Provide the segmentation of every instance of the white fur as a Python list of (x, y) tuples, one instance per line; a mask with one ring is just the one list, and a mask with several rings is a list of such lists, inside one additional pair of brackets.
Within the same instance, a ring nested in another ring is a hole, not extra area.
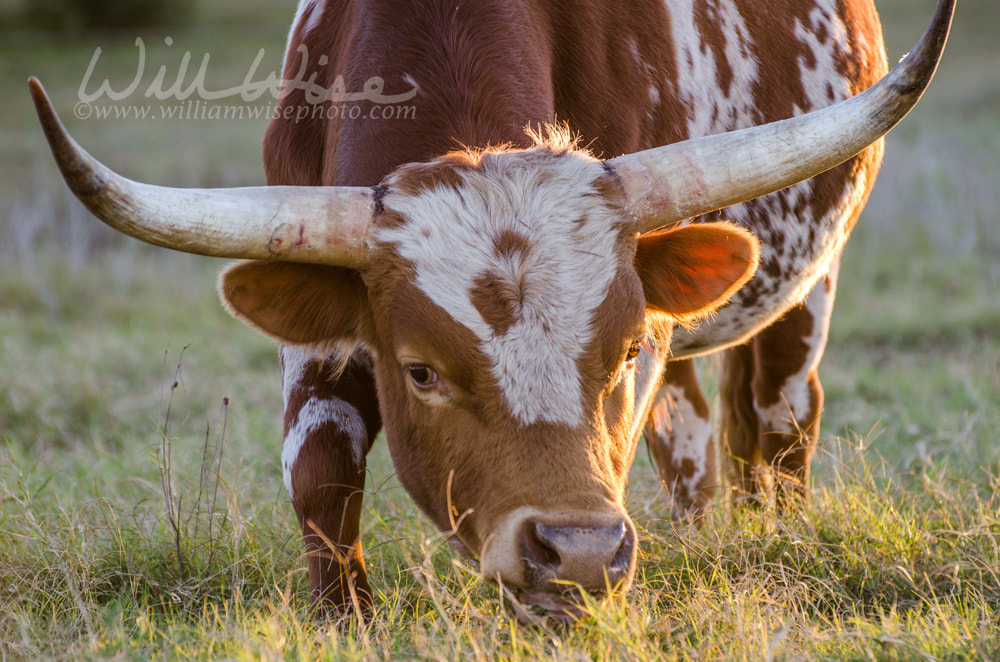
[(685, 459), (690, 460), (696, 469), (690, 477), (679, 478), (678, 482), (690, 496), (694, 497), (699, 492), (698, 485), (707, 473), (709, 460), (708, 453), (708, 446), (712, 431), (711, 420), (699, 417), (692, 403), (684, 397), (684, 392), (669, 385), (664, 385), (651, 413), (651, 419), (657, 435), (660, 439), (670, 440), (672, 464), (679, 469)]
[[(807, 69), (806, 58), (800, 58), (799, 67), (805, 95), (808, 100), (808, 108), (797, 109), (801, 112), (806, 112), (829, 105), (833, 100), (828, 97), (828, 85), (831, 86), (836, 100), (852, 96), (847, 79), (836, 70), (836, 57), (838, 53), (845, 54), (851, 53), (846, 26), (838, 15), (835, 0), (817, 0), (818, 6), (811, 11), (809, 18), (811, 25), (803, 25), (800, 21), (795, 24), (795, 37), (811, 50), (816, 69)], [(816, 36), (821, 25), (827, 34), (826, 42), (822, 44)]]
[(660, 103), (660, 92), (658, 88), (654, 85), (650, 85), (648, 89), (649, 96), (651, 107), (655, 109)]
[(688, 131), (690, 137), (705, 136), (754, 125), (756, 121), (754, 86), (758, 79), (759, 66), (752, 52), (752, 44), (748, 28), (735, 6), (730, 3), (718, 3), (719, 27), (726, 39), (723, 56), (732, 70), (733, 77), (728, 94), (724, 96), (718, 84), (718, 70), (715, 51), (704, 48), (700, 32), (694, 16), (695, 0), (671, 0), (668, 7), (677, 68), (678, 96), (689, 109)]
[(407, 73), (402, 76), (404, 81), (411, 86), (411, 89), (417, 90), (418, 95), (420, 91), (420, 87), (416, 81), (411, 74)]
[(282, 391), (284, 403), (286, 408), (291, 397), (292, 391), (297, 388), (303, 377), (306, 368), (313, 360), (321, 360), (321, 358), (308, 348), (288, 345), (280, 345), (279, 354), (282, 373)]
[[(399, 227), (376, 230), (375, 242), (394, 245), (397, 252), (416, 267), (416, 285), (457, 322), (474, 332), (493, 367), (493, 374), (513, 415), (526, 425), (540, 421), (578, 426), (583, 422), (581, 382), (577, 361), (593, 339), (593, 318), (597, 307), (604, 301), (618, 265), (613, 251), (619, 236), (618, 219), (596, 194), (590, 183), (603, 174), (600, 163), (578, 153), (568, 154), (544, 166), (522, 162), (516, 152), (504, 155), (503, 172), (467, 174), (461, 191), (445, 187), (412, 196), (390, 193), (385, 202), (409, 221)], [(499, 273), (523, 286), (523, 307), (518, 321), (499, 337), (474, 306), (469, 295), (477, 279), (486, 273)], [(529, 254), (503, 258), (495, 254), (494, 239), (506, 230), (526, 236), (532, 245)]]
[[(294, 498), (292, 473), (302, 448), (312, 433), (322, 425), (331, 422), (350, 439), (351, 458), (355, 467), (361, 467), (367, 439), (367, 431), (359, 412), (343, 400), (310, 397), (298, 412), (296, 424), (285, 433), (281, 455), (284, 482), (290, 497)], [(284, 401), (286, 409), (294, 391), (303, 387), (300, 383), (308, 364), (318, 359), (309, 349), (282, 345), (280, 349), (281, 357)]]
[(308, 33), (315, 29), (319, 24), (325, 10), (325, 0), (302, 0), (305, 1), (311, 1), (313, 5), (313, 10), (304, 27), (304, 33)]

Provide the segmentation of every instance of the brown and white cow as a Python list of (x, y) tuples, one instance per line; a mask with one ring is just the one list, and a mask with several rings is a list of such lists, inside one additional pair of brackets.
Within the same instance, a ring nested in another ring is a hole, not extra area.
[[(642, 432), (680, 509), (703, 504), (717, 482), (707, 408), (689, 357), (724, 348), (724, 433), (744, 490), (758, 490), (756, 467), (770, 464), (803, 491), (823, 401), (817, 371), (831, 311), (839, 253), (870, 192), (882, 154), (881, 137), (907, 113), (931, 78), (946, 37), (954, 1), (941, 0), (934, 22), (914, 52), (873, 88), (887, 69), (878, 19), (870, 0), (713, 0), (548, 1), (544, 0), (301, 0), (285, 60), (285, 94), (263, 141), (268, 187), (230, 190), (166, 189), (127, 181), (98, 164), (68, 138), (36, 80), (31, 87), (52, 149), (72, 190), (104, 221), (148, 242), (196, 253), (248, 258), (222, 274), (220, 292), (233, 314), (280, 341), (285, 403), (284, 476), (308, 549), (312, 596), (320, 611), (373, 604), (358, 534), (367, 452), (383, 426), (400, 481), (434, 523), (522, 601), (564, 616), (577, 613), (578, 591), (628, 587), (636, 564), (636, 533), (623, 505), (624, 483)], [(398, 118), (372, 112), (380, 99), (410, 98), (416, 112)], [(317, 98), (316, 87), (378, 94)], [(345, 97), (361, 110), (346, 112)]]

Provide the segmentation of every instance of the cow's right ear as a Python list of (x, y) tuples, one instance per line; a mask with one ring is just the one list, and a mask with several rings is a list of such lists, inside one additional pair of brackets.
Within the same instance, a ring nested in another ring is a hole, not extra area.
[(366, 288), (358, 271), (334, 266), (264, 261), (247, 261), (232, 265), (222, 272), (219, 282), (220, 296), (231, 314), (259, 331), (284, 343), (303, 345), (332, 345), (344, 342), (352, 343), (366, 340), (364, 333), (369, 326), (370, 311)]

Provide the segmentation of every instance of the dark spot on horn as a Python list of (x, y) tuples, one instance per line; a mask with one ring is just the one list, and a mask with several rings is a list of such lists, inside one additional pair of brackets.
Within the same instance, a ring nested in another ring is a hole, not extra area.
[(384, 198), (388, 192), (388, 187), (384, 185), (377, 185), (372, 188), (374, 203), (374, 216), (380, 216), (385, 212), (384, 202)]
[(597, 178), (592, 182), (592, 186), (598, 195), (602, 197), (607, 204), (619, 209), (624, 208), (627, 202), (623, 182), (612, 164), (607, 161), (602, 161), (602, 167), (604, 174)]

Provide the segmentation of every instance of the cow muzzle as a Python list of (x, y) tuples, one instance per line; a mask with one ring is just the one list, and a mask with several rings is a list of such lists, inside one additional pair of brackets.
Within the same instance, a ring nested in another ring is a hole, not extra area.
[(631, 520), (622, 512), (569, 511), (548, 513), (531, 508), (520, 508), (507, 516), (485, 547), (482, 555), (481, 570), (484, 577), (497, 581), (522, 608), (536, 608), (558, 619), (573, 619), (584, 615), (582, 595), (601, 596), (629, 588), (634, 573), (636, 554), (636, 534)]

